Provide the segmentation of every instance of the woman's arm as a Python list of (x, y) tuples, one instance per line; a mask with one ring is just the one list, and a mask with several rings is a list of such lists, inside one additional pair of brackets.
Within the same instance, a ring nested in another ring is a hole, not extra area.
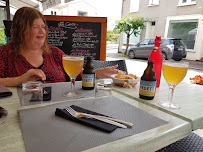
[(96, 77), (99, 78), (110, 78), (111, 75), (116, 74), (117, 74), (119, 70), (117, 69), (115, 69), (119, 66), (117, 65), (114, 66), (106, 67), (105, 68), (95, 69)]
[(30, 81), (35, 81), (41, 79), (42, 81), (46, 80), (46, 77), (43, 71), (39, 69), (31, 69), (27, 71), (27, 72), (22, 75), (18, 77), (8, 78), (0, 78), (0, 84), (4, 86), (18, 86), (22, 84), (23, 82)]
[(18, 85), (23, 84), (19, 81), (19, 77), (14, 77), (12, 78), (0, 78), (0, 84), (4, 86), (20, 86)]

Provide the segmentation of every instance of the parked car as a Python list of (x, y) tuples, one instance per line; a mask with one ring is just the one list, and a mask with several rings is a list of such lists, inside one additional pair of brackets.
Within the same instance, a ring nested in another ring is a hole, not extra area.
[[(179, 61), (183, 58), (185, 58), (187, 54), (186, 50), (186, 46), (181, 39), (171, 38), (164, 38), (161, 40), (161, 44), (160, 47), (162, 52), (163, 58), (163, 59), (167, 60), (168, 59), (173, 59), (177, 61)], [(155, 39), (146, 39), (141, 41), (134, 46), (130, 47), (127, 51), (127, 55), (132, 59), (133, 58), (148, 58), (150, 54), (153, 49), (155, 41)]]

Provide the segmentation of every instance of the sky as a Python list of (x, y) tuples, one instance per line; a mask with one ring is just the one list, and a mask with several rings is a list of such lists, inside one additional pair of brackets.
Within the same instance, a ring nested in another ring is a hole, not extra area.
[(103, 17), (107, 17), (107, 30), (113, 30), (114, 28), (115, 19), (116, 20), (120, 19), (121, 17), (122, 4), (122, 0), (84, 0), (87, 2), (97, 9), (98, 11), (98, 16)]

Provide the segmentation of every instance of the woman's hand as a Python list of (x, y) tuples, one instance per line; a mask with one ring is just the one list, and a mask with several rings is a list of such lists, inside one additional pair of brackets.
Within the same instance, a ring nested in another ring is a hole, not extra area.
[(117, 69), (115, 69), (119, 66), (117, 65), (114, 66), (106, 67), (105, 68), (97, 69), (95, 71), (97, 79), (98, 78), (110, 78), (111, 75), (116, 74), (117, 74), (119, 70)]
[(39, 69), (31, 69), (27, 71), (27, 72), (22, 75), (18, 77), (6, 78), (0, 78), (0, 84), (4, 85), (5, 86), (20, 86), (23, 82), (30, 81), (34, 81), (39, 80), (41, 79), (42, 81), (46, 80), (46, 77), (43, 71)]
[(40, 80), (41, 78), (42, 81), (46, 80), (46, 77), (43, 71), (39, 69), (31, 69), (29, 70), (25, 73), (19, 77), (19, 82), (20, 80), (21, 84), (26, 81), (33, 81)]

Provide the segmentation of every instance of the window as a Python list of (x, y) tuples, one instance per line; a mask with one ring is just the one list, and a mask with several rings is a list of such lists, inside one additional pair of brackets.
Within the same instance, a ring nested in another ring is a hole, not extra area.
[(140, 45), (148, 45), (149, 41), (149, 39), (146, 39), (142, 41), (141, 40)]
[(139, 0), (130, 0), (130, 12), (138, 12), (139, 10)]
[(186, 20), (171, 20), (169, 23), (168, 33), (167, 37), (170, 38), (178, 38), (182, 39), (185, 44), (187, 47), (187, 49), (194, 49), (194, 46), (196, 38), (198, 23), (198, 19), (190, 19)]
[(188, 3), (196, 1), (197, 0), (182, 0), (182, 3)]
[(51, 15), (56, 15), (56, 12), (55, 11), (51, 11)]
[(155, 39), (151, 39), (150, 38), (149, 45), (154, 45), (155, 43)]
[(155, 22), (151, 22), (151, 26), (155, 26)]
[(87, 12), (80, 12), (79, 10), (78, 15), (79, 16), (87, 16)]
[(149, 6), (152, 6), (159, 5), (159, 0), (149, 0)]
[(196, 0), (179, 0), (179, 2), (178, 6), (182, 6), (191, 5), (195, 5), (196, 4)]

